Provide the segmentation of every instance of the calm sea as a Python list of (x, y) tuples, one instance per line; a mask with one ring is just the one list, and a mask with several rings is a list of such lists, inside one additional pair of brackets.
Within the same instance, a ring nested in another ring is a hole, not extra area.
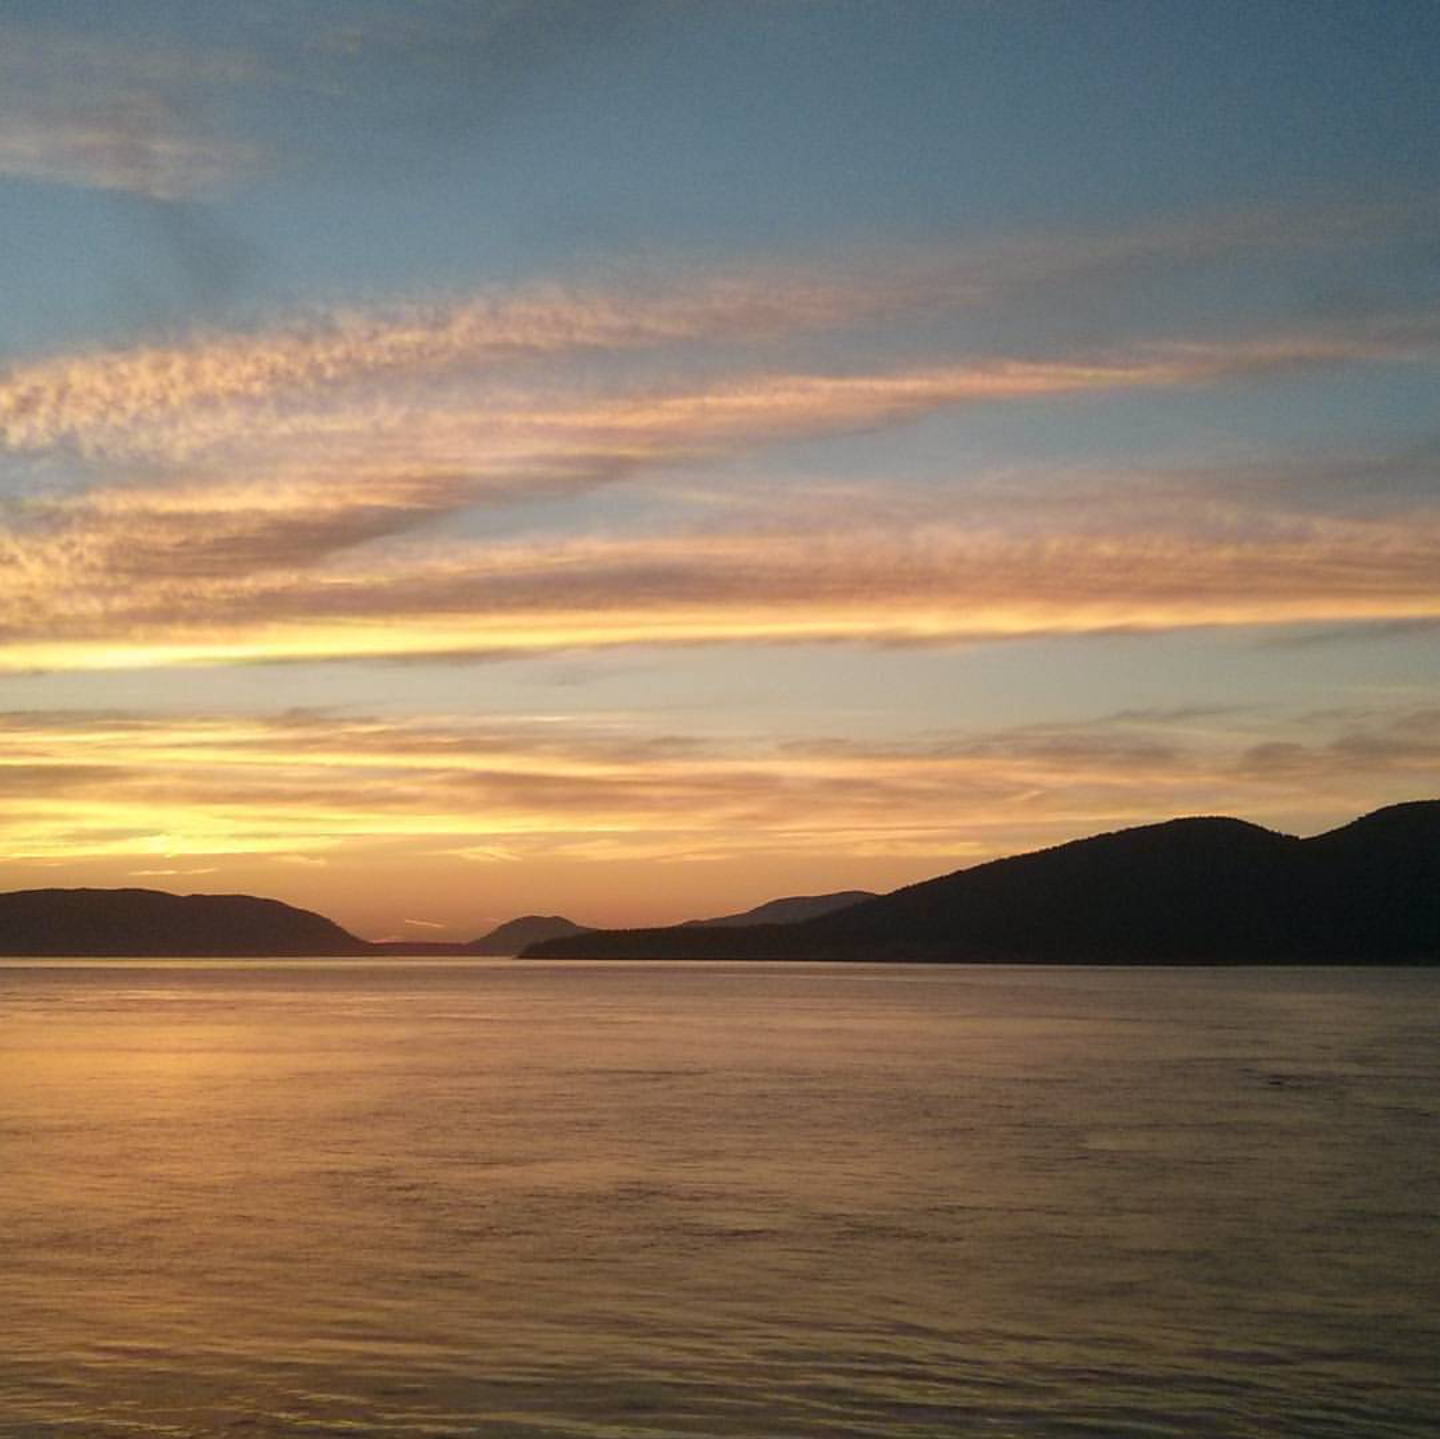
[(6, 1436), (529, 1435), (584, 1436), (1420, 1436), (1440, 1420), (1440, 972), (1103, 970), (385, 962), (206, 963), (0, 962), (0, 1433)]

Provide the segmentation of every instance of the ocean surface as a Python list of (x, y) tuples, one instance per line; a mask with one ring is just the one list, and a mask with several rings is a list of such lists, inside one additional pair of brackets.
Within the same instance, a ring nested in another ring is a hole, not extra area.
[(638, 1436), (1429, 1436), (1440, 1423), (1440, 972), (551, 964), (506, 961), (124, 962), (0, 961), (0, 1434), (7, 1436), (391, 1435)]

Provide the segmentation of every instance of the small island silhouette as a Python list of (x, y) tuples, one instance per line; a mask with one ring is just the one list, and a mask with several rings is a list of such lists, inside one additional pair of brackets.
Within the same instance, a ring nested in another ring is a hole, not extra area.
[(780, 899), (741, 914), (653, 929), (591, 930), (559, 916), (524, 916), (468, 943), (367, 942), (320, 915), (270, 899), (241, 895), (176, 895), (145, 889), (39, 889), (0, 894), (0, 955), (247, 958), (470, 955), (523, 952), (524, 958), (861, 960), (909, 962), (1152, 964), (1440, 963), (1440, 800), (1391, 805), (1313, 839), (1299, 839), (1231, 818), (1190, 818), (1118, 831), (968, 868), (876, 897), (857, 891)]
[(530, 945), (552, 939), (569, 937), (590, 932), (591, 928), (557, 915), (524, 915), (501, 924), (487, 934), (471, 942), (465, 947), (468, 952), (479, 955), (502, 956), (519, 954)]

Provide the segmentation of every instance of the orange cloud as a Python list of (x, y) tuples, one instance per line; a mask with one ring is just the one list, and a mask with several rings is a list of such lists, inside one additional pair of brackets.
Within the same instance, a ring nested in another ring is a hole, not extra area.
[[(363, 425), (381, 431), (416, 411), (444, 410), (445, 387), (462, 390), (467, 411), (495, 409), (493, 397), (475, 387), (502, 375), (534, 385), (534, 361), (685, 346), (701, 349), (840, 332), (923, 314), (963, 310), (1010, 294), (1018, 281), (1056, 280), (1143, 257), (1183, 261), (1238, 245), (1315, 243), (1314, 237), (1268, 215), (1115, 236), (1032, 239), (973, 256), (893, 258), (817, 272), (766, 266), (600, 286), (540, 284), (425, 302), (314, 311), (250, 332), (200, 332), (184, 340), (46, 358), (15, 366), (0, 381), (0, 445), (14, 453), (43, 452), (59, 445), (96, 459), (183, 463), (217, 447), (254, 439), (256, 425), (324, 436)], [(1223, 343), (1178, 343), (1086, 358), (973, 361), (884, 376), (833, 377), (777, 374), (713, 387), (700, 396), (717, 422), (728, 416), (756, 418), (760, 408), (887, 407), (1054, 393), (1124, 385), (1191, 384), (1269, 369), (1407, 357), (1433, 351), (1438, 333), (1433, 315), (1370, 318), (1347, 327)], [(590, 416), (594, 423), (667, 426), (694, 418), (695, 396), (678, 395), (625, 405)], [(1353, 237), (1359, 220), (1341, 215), (1334, 232)], [(536, 408), (499, 397), (500, 415)], [(193, 167), (220, 166), (196, 144)], [(1380, 209), (1360, 221), (1394, 220), (1393, 210)], [(14, 139), (15, 155), (34, 142)]]
[(862, 533), (810, 527), (770, 532), (691, 534), (623, 540), (536, 541), (395, 553), (359, 574), (330, 569), (216, 576), (178, 563), (157, 577), (110, 557), (107, 539), (96, 575), (83, 541), (68, 537), (11, 550), (0, 587), (11, 630), (0, 664), (14, 670), (130, 668), (168, 664), (508, 655), (631, 645), (824, 642), (883, 644), (938, 643), (1201, 626), (1326, 624), (1440, 618), (1440, 516), (1423, 510), (1389, 518), (1291, 516), (1248, 535), (1184, 525), (1184, 511), (1165, 527), (1050, 533), (1045, 537), (943, 524)]
[[(753, 339), (834, 325), (856, 306), (855, 296), (812, 281), (761, 274), (753, 277), (706, 276), (657, 294), (537, 285), (517, 291), (484, 293), (459, 300), (371, 309), (336, 309), (257, 333), (202, 333), (186, 341), (40, 360), (14, 369), (0, 382), (0, 443), (14, 452), (35, 451), (66, 443), (91, 456), (185, 458), (200, 448), (246, 435), (257, 410), (313, 405), (350, 387), (385, 379), (400, 383), (458, 372), (470, 377), (531, 359), (594, 351), (618, 352), (679, 342)], [(384, 408), (369, 391), (359, 401), (362, 418)]]
[[(1274, 515), (1251, 533), (1212, 524), (1213, 502), (1182, 495), (1166, 517), (1115, 503), (1105, 525), (1077, 521), (1059, 493), (1031, 504), (1024, 532), (977, 507), (956, 505), (921, 524), (883, 519), (851, 535), (778, 507), (751, 528), (599, 540), (422, 544), (421, 528), (475, 507), (566, 495), (687, 464), (744, 455), (781, 440), (843, 434), (955, 406), (1028, 402), (1202, 385), (1309, 366), (1425, 359), (1440, 335), (1426, 316), (1334, 331), (1144, 344), (1052, 357), (976, 357), (857, 373), (770, 369), (736, 358), (725, 342), (839, 326), (956, 286), (951, 271), (841, 280), (719, 276), (646, 294), (537, 288), (428, 306), (332, 313), (290, 327), (35, 362), (0, 378), (0, 454), (34, 483), (6, 508), (0, 536), (0, 670), (522, 654), (627, 645), (798, 642), (937, 643), (1122, 629), (1433, 619), (1438, 517), (1425, 508), (1401, 519)], [(673, 346), (693, 344), (702, 357), (661, 381), (651, 366), (566, 370), (565, 355), (648, 350), (672, 371)], [(42, 483), (59, 470), (90, 487), (49, 493)]]

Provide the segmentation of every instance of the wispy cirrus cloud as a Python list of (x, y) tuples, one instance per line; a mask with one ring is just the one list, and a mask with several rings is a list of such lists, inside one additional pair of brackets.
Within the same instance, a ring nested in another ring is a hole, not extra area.
[[(395, 386), (386, 398), (413, 397), (415, 384), (447, 376), (467, 381), (576, 355), (785, 340), (999, 304), (1048, 281), (1064, 287), (1096, 268), (1130, 270), (1139, 260), (1182, 265), (1213, 251), (1332, 244), (1433, 220), (1435, 206), (1420, 203), (1220, 217), (1108, 235), (1027, 237), (954, 255), (892, 253), (816, 269), (775, 264), (614, 279), (603, 285), (534, 284), (414, 303), (314, 310), (249, 332), (201, 332), (187, 338), (40, 360), (16, 366), (0, 380), (0, 443), (13, 454), (61, 446), (100, 458), (180, 460), (244, 431), (259, 416), (334, 408), (320, 402), (379, 380)], [(990, 354), (991, 383), (997, 386), (1008, 369), (1010, 393), (1078, 385), (1086, 370), (1146, 373), (1157, 383), (1184, 383), (1307, 366), (1406, 358), (1435, 351), (1440, 317), (1411, 309), (1358, 314), (1343, 326), (1308, 325), (1237, 339), (1122, 344), (1072, 355)], [(978, 387), (984, 368), (975, 357), (962, 365), (895, 366), (911, 386), (967, 369)], [(791, 374), (765, 366), (757, 380), (771, 388), (853, 380), (856, 389), (867, 376)], [(720, 371), (718, 403), (736, 407), (746, 386)], [(341, 410), (381, 409), (374, 389), (360, 389)], [(658, 387), (656, 401), (673, 409), (685, 400)]]
[(525, 288), (430, 305), (330, 312), (276, 327), (22, 363), (0, 379), (0, 461), (18, 483), (0, 535), (0, 666), (13, 670), (289, 660), (511, 655), (623, 645), (819, 641), (938, 643), (1127, 628), (1416, 621), (1435, 617), (1436, 516), (1421, 504), (1404, 518), (1297, 512), (1200, 492), (1194, 481), (1168, 497), (1101, 484), (1083, 519), (1061, 485), (1028, 497), (1024, 526), (1002, 520), (976, 495), (924, 517), (878, 517), (861, 532), (775, 500), (763, 522), (724, 521), (703, 532), (682, 524), (629, 537), (446, 541), (439, 524), (472, 509), (560, 496), (759, 451), (770, 444), (886, 427), (952, 407), (1070, 402), (1093, 396), (1186, 389), (1335, 366), (1431, 360), (1440, 344), (1440, 321), (1421, 313), (1209, 340), (1183, 337), (1026, 355), (973, 352), (871, 368), (763, 364), (767, 342), (827, 337), (894, 309), (960, 293), (953, 273), (933, 264), (910, 275), (787, 277), (770, 270), (632, 290)]
[(263, 155), (254, 143), (215, 130), (204, 118), (207, 97), (218, 87), (236, 88), (257, 83), (262, 75), (252, 57), (220, 51), (188, 49), (170, 44), (130, 44), (77, 31), (9, 25), (0, 29), (0, 175), (131, 194), (155, 201), (185, 202), (220, 193), (259, 170)]
[[(1200, 348), (1080, 362), (989, 361), (877, 374), (763, 374), (714, 384), (597, 396), (480, 392), (467, 406), (456, 392), (279, 413), (240, 406), (185, 414), (178, 430), (144, 411), (117, 448), (127, 459), (176, 468), (176, 478), (98, 487), (66, 499), (34, 498), (18, 515), (81, 535), (125, 526), (125, 554), (165, 549), (174, 538), (176, 557), (226, 553), (259, 569), (302, 564), (464, 508), (589, 489), (646, 470), (739, 453), (784, 439), (828, 435), (889, 424), (951, 406), (995, 404), (1202, 384), (1275, 366), (1331, 362), (1334, 348), (1270, 345), (1221, 351)], [(21, 382), (10, 402), (14, 450), (110, 447), (117, 421), (103, 392), (80, 405), (97, 416), (95, 430), (49, 429), (42, 447), (33, 435), (48, 424)], [(72, 407), (76, 397), (63, 382), (55, 390)], [(7, 400), (0, 388), (0, 427)]]
[[(0, 381), (0, 441), (10, 453), (41, 452), (60, 445), (99, 459), (181, 461), (246, 433), (259, 415), (315, 415), (316, 429), (347, 421), (353, 427), (403, 412), (400, 401), (430, 402), (413, 385), (446, 376), (471, 382), (524, 362), (596, 352), (621, 352), (676, 343), (763, 339), (833, 324), (848, 313), (846, 293), (802, 282), (779, 288), (781, 276), (703, 278), (661, 294), (538, 286), (438, 303), (324, 311), (261, 332), (201, 334), (185, 341), (47, 359), (16, 367)], [(359, 388), (388, 380), (396, 391)]]
[(258, 171), (261, 161), (260, 149), (244, 142), (194, 133), (177, 113), (155, 96), (118, 96), (105, 102), (54, 110), (45, 106), (0, 108), (0, 175), (129, 193), (160, 201), (182, 201), (213, 194)]
[[(451, 4), (409, 0), (399, 14), (350, 5), (338, 11), (247, 6), (238, 24), (170, 26), (152, 15), (119, 14), (115, 25), (86, 21), (62, 7), (40, 7), (29, 17), (0, 17), (0, 175), (131, 194), (167, 204), (203, 200), (247, 179), (275, 156), (303, 155), (308, 171), (352, 171), (377, 164), (377, 151), (394, 163), (475, 138), (529, 83), (555, 65), (597, 50), (665, 11), (643, 0), (617, 0), (602, 7), (576, 0)], [(272, 155), (215, 120), (242, 116), (248, 107), (264, 106)], [(324, 123), (337, 110), (351, 122), (337, 126)], [(186, 42), (180, 35), (207, 32), (216, 38)], [(373, 75), (382, 64), (386, 83), (377, 89)]]
[[(885, 644), (950, 643), (1125, 630), (1154, 631), (1185, 627), (1354, 623), (1440, 615), (1440, 515), (1412, 510), (1393, 516), (1215, 515), (1209, 504), (1167, 505), (1153, 517), (1131, 498), (1127, 521), (1121, 495), (1106, 526), (1066, 530), (1063, 509), (1044, 534), (945, 520), (854, 529), (818, 519), (779, 528), (651, 535), (624, 539), (542, 539), (393, 551), (356, 575), (346, 565), (264, 570), (240, 554), (234, 568), (177, 559), (154, 574), (161, 551), (144, 528), (66, 532), (1, 547), (0, 600), (9, 630), (0, 662), (9, 668), (96, 668), (266, 660), (509, 656), (633, 645), (817, 642)], [(353, 535), (358, 512), (347, 508), (328, 523), (337, 545)]]

